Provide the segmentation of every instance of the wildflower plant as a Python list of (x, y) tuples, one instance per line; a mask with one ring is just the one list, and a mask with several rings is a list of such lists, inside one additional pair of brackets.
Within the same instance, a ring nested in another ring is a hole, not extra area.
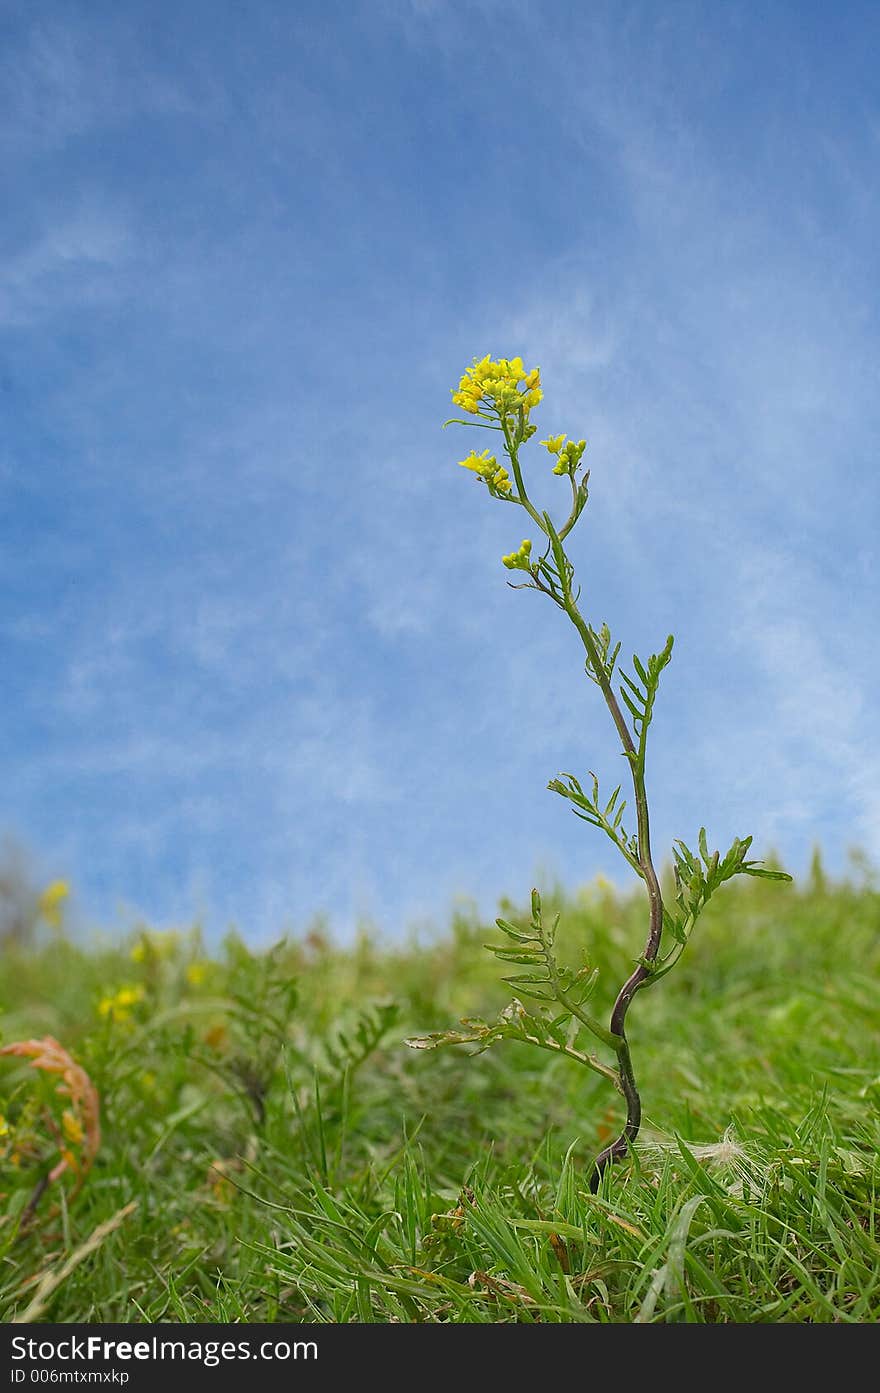
[[(466, 1018), (463, 1030), (440, 1031), (406, 1042), (420, 1050), (474, 1043), (478, 1053), (500, 1040), (519, 1040), (569, 1058), (604, 1077), (623, 1097), (627, 1114), (622, 1132), (594, 1159), (589, 1186), (597, 1191), (606, 1166), (625, 1156), (640, 1131), (641, 1103), (625, 1028), (627, 1011), (638, 992), (656, 983), (676, 965), (705, 906), (719, 887), (738, 874), (788, 881), (789, 875), (748, 858), (752, 837), (736, 838), (725, 855), (709, 850), (705, 828), (699, 831), (695, 850), (679, 839), (672, 848), (675, 895), (665, 904), (652, 852), (646, 777), (646, 746), (662, 673), (672, 657), (673, 635), (669, 635), (660, 651), (642, 660), (634, 653), (630, 672), (618, 663), (621, 646), (604, 622), (598, 627), (581, 612), (581, 591), (565, 544), (587, 505), (590, 471), (582, 465), (587, 441), (556, 434), (540, 442), (552, 461), (552, 474), (569, 482), (569, 512), (560, 525), (533, 504), (526, 488), (519, 452), (538, 433), (530, 414), (543, 398), (539, 368), (526, 370), (520, 357), (493, 361), (488, 355), (467, 369), (451, 398), (471, 419), (454, 418), (446, 423), (472, 426), (499, 434), (503, 465), (489, 448), (471, 452), (460, 462), (496, 500), (522, 508), (537, 532), (537, 545), (529, 537), (501, 559), (505, 568), (524, 577), (511, 588), (531, 589), (547, 597), (571, 622), (585, 650), (585, 674), (600, 690), (629, 770), (635, 824), (624, 820), (630, 798), (622, 796), (622, 784), (605, 797), (594, 774), (586, 784), (569, 772), (550, 780), (548, 787), (568, 801), (575, 815), (604, 833), (643, 883), (647, 899), (647, 935), (643, 950), (617, 994), (607, 1028), (589, 1008), (599, 973), (586, 962), (578, 971), (560, 965), (556, 955), (557, 918), (547, 923), (538, 889), (531, 890), (531, 921), (525, 926), (497, 919), (504, 942), (486, 945), (499, 960), (520, 970), (505, 979), (518, 994), (494, 1023)], [(604, 1059), (595, 1052), (597, 1042), (610, 1058)]]
[(0, 1156), (6, 1178), (12, 1177), (32, 1192), (19, 1218), (22, 1224), (29, 1222), (44, 1191), (64, 1178), (71, 1181), (67, 1193), (67, 1203), (79, 1191), (96, 1157), (101, 1142), (99, 1094), (87, 1072), (53, 1036), (11, 1042), (0, 1048), (0, 1058), (25, 1059), (43, 1082), (44, 1087), (13, 1093), (14, 1124), (0, 1117)]

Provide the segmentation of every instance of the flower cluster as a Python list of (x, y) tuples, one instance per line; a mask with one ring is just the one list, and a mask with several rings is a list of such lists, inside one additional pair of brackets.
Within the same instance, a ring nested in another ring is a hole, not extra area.
[(116, 1024), (126, 1024), (130, 1021), (133, 1007), (140, 1003), (145, 995), (145, 988), (141, 985), (121, 986), (116, 993), (102, 998), (98, 1005), (98, 1015)]
[(485, 482), (490, 492), (494, 496), (509, 494), (511, 490), (511, 485), (507, 470), (498, 464), (496, 457), (490, 454), (488, 450), (484, 450), (478, 455), (473, 451), (463, 460), (459, 462), (461, 466), (474, 472)]
[(476, 360), (461, 379), (457, 390), (452, 393), (453, 402), (471, 414), (480, 414), (480, 407), (505, 417), (512, 412), (521, 410), (526, 414), (541, 401), (543, 395), (540, 385), (540, 368), (526, 371), (521, 358), (493, 360), (487, 355), (481, 360)]
[[(482, 417), (481, 421), (456, 420), (454, 424), (475, 425), (501, 433), (511, 473), (486, 449), (479, 453), (473, 450), (459, 464), (473, 472), (486, 484), (490, 495), (524, 507), (538, 527), (550, 538), (553, 528), (545, 513), (542, 517), (529, 498), (525, 486), (519, 456), (519, 449), (536, 434), (537, 428), (528, 419), (530, 409), (542, 399), (539, 368), (526, 371), (521, 357), (503, 358), (496, 361), (487, 356), (474, 362), (465, 372), (452, 396), (454, 402), (472, 415)], [(587, 441), (568, 441), (564, 433), (541, 441), (554, 460), (553, 474), (570, 478), (573, 492), (572, 504), (568, 519), (558, 530), (559, 540), (563, 540), (577, 521), (587, 501), (587, 475), (577, 481)], [(546, 557), (534, 564), (530, 559), (530, 543), (523, 543), (519, 549), (501, 558), (506, 569), (525, 571), (542, 588), (538, 578), (550, 564)]]
[(557, 458), (557, 462), (552, 471), (556, 475), (568, 474), (573, 476), (579, 465), (586, 447), (586, 441), (582, 439), (576, 443), (572, 440), (565, 444), (566, 436), (562, 434), (540, 442), (548, 449), (549, 453)]
[(502, 557), (502, 564), (509, 569), (518, 569), (531, 572), (530, 554), (532, 549), (532, 542), (527, 539), (522, 542), (520, 547), (517, 551)]

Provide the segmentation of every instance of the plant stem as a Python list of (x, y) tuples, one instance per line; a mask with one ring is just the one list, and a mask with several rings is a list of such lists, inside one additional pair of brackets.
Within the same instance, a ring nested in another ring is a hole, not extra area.
[(577, 496), (574, 491), (572, 513), (561, 534), (555, 532), (547, 514), (542, 519), (526, 495), (517, 453), (518, 440), (514, 442), (503, 415), (501, 424), (518, 491), (518, 500), (550, 539), (556, 562), (562, 591), (561, 604), (578, 632), (614, 723), (631, 771), (637, 820), (638, 869), (644, 882), (649, 902), (649, 931), (642, 959), (620, 990), (613, 1008), (610, 1023), (610, 1033), (615, 1039), (619, 1085), (627, 1104), (626, 1122), (620, 1135), (595, 1158), (590, 1179), (590, 1191), (597, 1192), (605, 1168), (626, 1154), (630, 1143), (637, 1137), (641, 1121), (641, 1105), (625, 1030), (625, 1019), (630, 1004), (637, 991), (652, 976), (648, 964), (655, 960), (660, 949), (664, 911), (659, 880), (652, 860), (648, 803), (644, 775), (644, 726), (638, 748), (624, 717), (590, 629), (579, 610), (571, 588), (571, 574), (562, 547), (562, 539), (576, 520)]
[(512, 438), (505, 416), (500, 416), (501, 426), (504, 435), (506, 451), (510, 460), (518, 492), (516, 499), (526, 510), (540, 529), (546, 534), (547, 530), (544, 522), (527, 495), (518, 458), (517, 445)]
[(627, 1103), (626, 1123), (620, 1135), (596, 1157), (590, 1179), (590, 1191), (597, 1192), (605, 1167), (626, 1154), (630, 1144), (638, 1134), (641, 1120), (641, 1106), (625, 1032), (625, 1018), (633, 997), (651, 974), (645, 963), (654, 961), (660, 948), (663, 920), (662, 894), (651, 854), (649, 818), (642, 752), (637, 749), (612, 687), (589, 627), (581, 614), (571, 593), (570, 581), (565, 570), (561, 569), (565, 610), (578, 632), (618, 733), (631, 770), (637, 819), (638, 863), (649, 899), (650, 915), (649, 932), (642, 961), (623, 985), (615, 1002), (610, 1021), (610, 1031), (622, 1042), (618, 1054), (621, 1088)]

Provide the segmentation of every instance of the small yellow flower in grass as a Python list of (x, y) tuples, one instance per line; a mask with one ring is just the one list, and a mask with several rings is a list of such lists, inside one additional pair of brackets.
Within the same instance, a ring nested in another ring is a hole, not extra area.
[(194, 987), (198, 987), (204, 983), (208, 973), (208, 965), (203, 962), (193, 962), (188, 965), (185, 973), (188, 984)]
[(518, 551), (502, 557), (502, 564), (509, 569), (518, 569), (530, 571), (530, 555), (532, 547), (532, 543), (529, 539), (524, 539)]
[(128, 1023), (131, 1017), (132, 1008), (144, 999), (145, 992), (144, 987), (140, 985), (129, 985), (121, 987), (115, 994), (102, 998), (98, 1005), (98, 1012), (100, 1016), (111, 1021), (116, 1024), (123, 1024)]
[(38, 908), (41, 915), (53, 928), (61, 928), (64, 902), (69, 898), (70, 890), (68, 882), (61, 880), (55, 880), (44, 889), (39, 897)]
[(9, 1134), (9, 1125), (4, 1115), (0, 1114), (0, 1136), (5, 1136)]
[(65, 1109), (62, 1115), (62, 1128), (65, 1138), (71, 1143), (78, 1146), (84, 1139), (84, 1130), (80, 1122), (75, 1115), (70, 1109)]
[(125, 1010), (140, 1002), (144, 996), (144, 988), (140, 985), (121, 987), (117, 994), (116, 1003)]

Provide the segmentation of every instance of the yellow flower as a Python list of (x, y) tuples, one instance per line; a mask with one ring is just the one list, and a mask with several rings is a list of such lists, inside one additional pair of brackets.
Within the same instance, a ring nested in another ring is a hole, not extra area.
[(84, 1140), (84, 1131), (82, 1125), (71, 1110), (65, 1109), (62, 1115), (62, 1128), (64, 1135), (69, 1142), (78, 1145)]
[(202, 962), (193, 962), (188, 965), (185, 973), (187, 982), (192, 986), (197, 987), (201, 985), (206, 979), (208, 971), (208, 967), (206, 963)]
[(566, 435), (562, 434), (554, 437), (549, 437), (546, 441), (539, 442), (547, 448), (551, 455), (558, 455), (566, 439)]
[(506, 469), (498, 464), (496, 457), (490, 454), (488, 450), (484, 450), (478, 455), (473, 451), (463, 460), (459, 462), (460, 466), (476, 473), (487, 485), (492, 493), (506, 493), (511, 491), (511, 484)]
[(136, 1004), (143, 999), (145, 993), (142, 985), (122, 987), (117, 994), (116, 1001), (119, 1006), (126, 1009)]
[(472, 414), (478, 414), (481, 406), (501, 417), (521, 408), (526, 413), (541, 400), (540, 381), (540, 368), (535, 368), (526, 373), (521, 358), (493, 360), (488, 356), (475, 361), (462, 377), (457, 390), (452, 393), (453, 402)]
[(5, 1136), (9, 1134), (9, 1125), (4, 1115), (0, 1114), (0, 1136)]
[(144, 987), (140, 985), (128, 985), (120, 988), (115, 994), (106, 996), (99, 1001), (98, 1012), (101, 1017), (106, 1018), (117, 1024), (127, 1023), (130, 1019), (132, 1007), (142, 1001), (145, 994)]
[(39, 897), (38, 904), (38, 909), (43, 918), (54, 928), (60, 928), (62, 921), (63, 903), (69, 898), (70, 890), (68, 882), (61, 880), (55, 880), (44, 889)]
[(484, 450), (478, 455), (472, 450), (467, 457), (459, 462), (460, 466), (477, 473), (480, 477), (487, 478), (492, 477), (498, 467), (496, 457), (489, 454), (489, 450)]

